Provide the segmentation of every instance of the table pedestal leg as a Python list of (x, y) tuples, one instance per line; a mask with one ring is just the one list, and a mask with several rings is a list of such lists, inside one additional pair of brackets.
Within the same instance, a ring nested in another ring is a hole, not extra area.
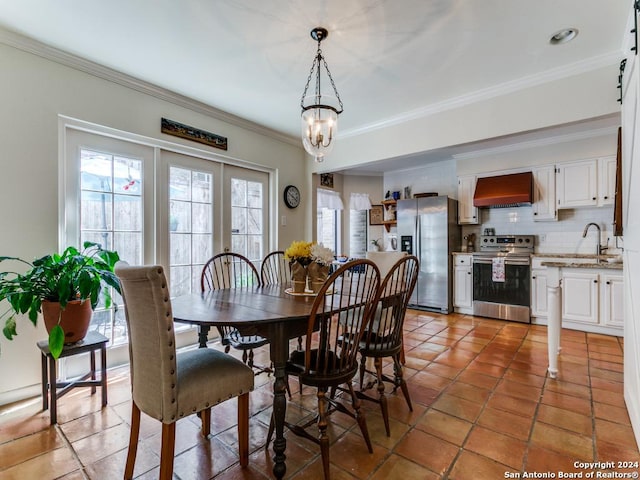
[[(288, 337), (281, 332), (280, 335), (274, 335), (270, 337), (274, 340), (270, 343), (271, 353), (271, 358), (274, 364), (274, 386), (273, 415), (275, 431), (275, 438), (273, 443), (274, 457), (273, 474), (278, 479), (282, 479), (286, 472), (285, 456), (286, 442), (284, 435), (284, 427), (287, 401), (285, 396), (286, 389), (285, 366), (288, 353)], [(279, 346), (276, 339), (282, 339)]]
[(209, 326), (201, 325), (198, 328), (198, 334), (199, 348), (205, 348), (207, 347), (208, 335), (210, 328)]

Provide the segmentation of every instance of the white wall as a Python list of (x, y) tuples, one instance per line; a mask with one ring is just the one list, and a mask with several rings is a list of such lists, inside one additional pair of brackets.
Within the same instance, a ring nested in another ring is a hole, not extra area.
[(409, 119), (404, 122), (391, 125), (382, 125), (380, 129), (369, 131), (363, 134), (346, 137), (339, 135), (332, 153), (322, 164), (314, 166), (314, 171), (336, 171), (367, 162), (416, 154), (454, 145), (458, 145), (594, 118), (619, 113), (616, 89), (611, 87), (611, 78), (616, 79), (619, 72), (617, 64), (535, 86), (525, 86), (521, 89), (446, 110), (434, 108), (432, 114)]
[[(160, 118), (165, 117), (227, 137), (229, 148), (225, 153), (210, 147), (209, 151), (275, 169), (278, 177), (278, 211), (285, 211), (281, 190), (289, 183), (300, 186), (304, 199), (309, 197), (310, 186), (306, 160), (301, 147), (218, 120), (207, 115), (42, 58), (0, 43), (0, 63), (3, 67), (0, 77), (0, 94), (3, 114), (0, 118), (0, 223), (2, 230), (0, 237), (0, 255), (17, 256), (30, 259), (58, 250), (58, 115), (63, 115), (128, 132), (191, 146), (207, 147), (160, 133)], [(2, 337), (0, 341), (0, 404), (14, 400), (14, 394), (24, 387), (40, 384), (40, 361), (35, 342), (47, 336), (41, 323), (35, 330), (26, 319), (19, 322), (17, 338), (10, 342)], [(294, 239), (305, 238), (310, 204), (305, 201), (297, 210), (287, 210), (288, 225), (278, 229), (278, 247), (283, 248)]]

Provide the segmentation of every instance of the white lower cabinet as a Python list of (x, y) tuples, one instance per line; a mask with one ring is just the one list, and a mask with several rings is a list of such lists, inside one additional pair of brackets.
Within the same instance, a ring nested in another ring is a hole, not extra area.
[(473, 284), (472, 255), (462, 255), (458, 254), (454, 256), (454, 274), (453, 278), (454, 290), (453, 304), (457, 312), (462, 313), (472, 313), (472, 292)]
[[(623, 293), (623, 278), (621, 270), (602, 269), (593, 267), (575, 268), (563, 268), (561, 277), (562, 297), (562, 327), (567, 328), (619, 336), (623, 335), (624, 316)], [(547, 269), (540, 264), (545, 261), (560, 261), (570, 263), (594, 263), (583, 259), (566, 259), (535, 258), (532, 262), (531, 279), (531, 315), (533, 319), (533, 323), (546, 325), (548, 313), (547, 300)]]
[(602, 295), (601, 306), (601, 323), (613, 327), (623, 328), (624, 324), (624, 304), (623, 279), (622, 274), (602, 274), (600, 283)]
[(568, 270), (562, 272), (562, 319), (594, 324), (599, 324), (599, 273)]
[(547, 317), (548, 313), (547, 304), (547, 277), (545, 268), (541, 268), (537, 269), (532, 269), (531, 278), (531, 315), (534, 317)]

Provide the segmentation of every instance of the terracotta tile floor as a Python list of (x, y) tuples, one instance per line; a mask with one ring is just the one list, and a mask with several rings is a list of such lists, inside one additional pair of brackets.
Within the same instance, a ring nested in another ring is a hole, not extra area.
[[(355, 421), (339, 413), (331, 416), (331, 476), (335, 479), (492, 479), (525, 477), (524, 472), (567, 474), (601, 471), (573, 466), (577, 462), (640, 462), (640, 457), (623, 399), (623, 342), (621, 338), (563, 330), (559, 380), (547, 378), (546, 328), (454, 314), (448, 316), (409, 310), (406, 321), (406, 358), (405, 373), (415, 409), (410, 413), (401, 395), (390, 394), (391, 436), (387, 438), (377, 404), (363, 402), (374, 449), (369, 455)], [(40, 412), (40, 398), (0, 408), (0, 477), (4, 479), (122, 479), (129, 433), (130, 391), (128, 368), (123, 367), (109, 371), (109, 405), (101, 410), (99, 395), (90, 396), (88, 389), (77, 389), (61, 399), (58, 411), (59, 425), (50, 428), (48, 412)], [(265, 452), (264, 446), (271, 408), (271, 376), (256, 376), (257, 389), (251, 394), (250, 468), (240, 469), (236, 454), (235, 400), (213, 408), (211, 437), (204, 439), (199, 435), (198, 417), (192, 416), (178, 422), (174, 479), (271, 479), (271, 452)], [(323, 475), (316, 445), (287, 433), (287, 479), (316, 479)], [(160, 424), (143, 416), (135, 477), (144, 480), (158, 477)], [(297, 393), (298, 386), (292, 378), (293, 401), (288, 404), (287, 415), (290, 422), (309, 417), (317, 402), (312, 389)], [(265, 349), (255, 354), (262, 361), (267, 360)], [(614, 469), (617, 473), (637, 470)]]

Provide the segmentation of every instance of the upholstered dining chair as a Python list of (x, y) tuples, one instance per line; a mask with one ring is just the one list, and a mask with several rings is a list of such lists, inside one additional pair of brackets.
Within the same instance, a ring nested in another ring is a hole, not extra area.
[[(360, 259), (342, 265), (326, 281), (315, 298), (308, 321), (304, 351), (293, 351), (285, 367), (286, 374), (297, 376), (300, 383), (317, 389), (318, 417), (300, 425), (284, 422), (291, 432), (314, 442), (320, 446), (325, 480), (329, 478), (329, 438), (327, 433), (328, 415), (337, 410), (356, 419), (369, 452), (373, 451), (364, 414), (351, 382), (358, 370), (357, 358), (360, 340), (366, 328), (376, 304), (379, 292), (380, 276), (378, 268), (370, 260)], [(352, 409), (342, 403), (343, 397), (326, 394), (338, 388), (350, 395)], [(320, 436), (311, 434), (306, 429), (316, 423)], [(273, 433), (273, 422), (272, 418), (267, 440), (267, 448)]]
[(261, 279), (262, 285), (291, 285), (291, 275), (289, 263), (284, 256), (284, 251), (273, 251), (264, 258), (261, 265)]
[[(208, 290), (230, 288), (239, 288), (257, 286), (261, 285), (259, 273), (253, 263), (243, 255), (231, 252), (224, 252), (214, 256), (204, 265), (201, 277), (201, 288), (203, 292)], [(273, 372), (271, 367), (255, 365), (253, 349), (269, 344), (268, 339), (258, 335), (243, 335), (234, 327), (217, 327), (220, 334), (222, 344), (225, 348), (225, 353), (229, 352), (231, 347), (238, 350), (242, 351), (242, 361), (256, 370), (256, 374)]]
[(254, 375), (250, 368), (231, 356), (213, 349), (197, 349), (176, 353), (174, 330), (171, 303), (163, 268), (159, 266), (131, 266), (121, 263), (116, 266), (115, 272), (120, 281), (129, 336), (130, 370), (132, 389), (132, 406), (130, 438), (124, 478), (130, 480), (133, 476), (139, 434), (141, 411), (162, 422), (162, 434), (159, 479), (171, 480), (173, 470), (176, 421), (195, 412), (200, 416), (202, 423), (202, 434), (206, 437), (210, 434), (211, 407), (233, 397), (238, 397), (238, 434), (240, 465), (248, 466), (248, 452), (249, 392), (254, 388)]
[[(370, 322), (360, 342), (359, 348), (361, 356), (359, 372), (360, 390), (356, 392), (359, 398), (375, 401), (380, 404), (387, 436), (390, 436), (389, 414), (384, 382), (392, 382), (394, 390), (400, 387), (410, 411), (412, 411), (412, 406), (406, 382), (403, 376), (402, 368), (401, 355), (403, 348), (403, 326), (408, 303), (417, 281), (419, 262), (416, 256), (404, 256), (393, 265), (385, 277), (380, 287), (379, 300)], [(392, 378), (383, 373), (382, 358), (391, 358), (393, 362), (394, 377)], [(375, 371), (367, 371), (366, 364), (368, 358), (373, 358)], [(375, 380), (363, 385), (366, 371), (374, 376)], [(365, 391), (377, 387), (377, 398), (365, 393)]]

